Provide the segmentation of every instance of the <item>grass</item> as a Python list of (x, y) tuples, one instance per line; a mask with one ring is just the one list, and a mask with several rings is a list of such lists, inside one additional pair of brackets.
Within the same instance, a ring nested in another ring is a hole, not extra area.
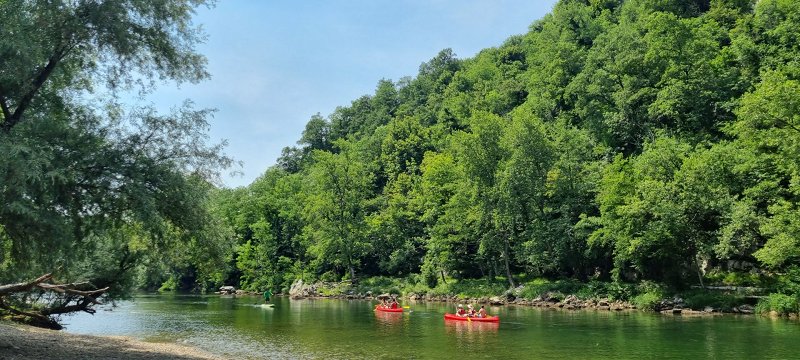
[(791, 313), (796, 313), (800, 312), (800, 305), (797, 297), (778, 293), (773, 293), (760, 300), (756, 306), (756, 312), (760, 314), (767, 314), (774, 311), (779, 315), (784, 316), (788, 315)]

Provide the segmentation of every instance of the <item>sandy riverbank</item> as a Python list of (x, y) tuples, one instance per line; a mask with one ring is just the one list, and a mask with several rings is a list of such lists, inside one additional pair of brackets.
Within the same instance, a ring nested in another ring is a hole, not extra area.
[(219, 357), (195, 348), (169, 343), (154, 343), (138, 341), (127, 337), (108, 337), (70, 334), (62, 331), (48, 330), (6, 322), (0, 322), (0, 359), (19, 360), (26, 359), (110, 359), (131, 360), (158, 359), (218, 359)]

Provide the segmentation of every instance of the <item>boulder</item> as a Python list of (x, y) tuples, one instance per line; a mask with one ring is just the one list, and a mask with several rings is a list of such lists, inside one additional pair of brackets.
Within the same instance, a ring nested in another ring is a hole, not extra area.
[(293, 282), (290, 288), (289, 292), (289, 296), (294, 299), (315, 296), (316, 292), (316, 287), (311, 284), (305, 284), (302, 279), (298, 279)]
[(222, 286), (221, 288), (220, 286), (219, 293), (222, 294), (232, 294), (236, 292), (236, 289), (232, 286)]
[(674, 307), (674, 308), (662, 310), (661, 313), (663, 314), (667, 314), (680, 315), (683, 311), (684, 310), (680, 307)]
[(495, 297), (491, 297), (489, 300), (490, 305), (502, 305), (505, 303), (504, 300), (497, 296), (493, 296)]
[(755, 309), (753, 306), (745, 304), (738, 307), (739, 312), (743, 313), (744, 314), (753, 314), (755, 313)]

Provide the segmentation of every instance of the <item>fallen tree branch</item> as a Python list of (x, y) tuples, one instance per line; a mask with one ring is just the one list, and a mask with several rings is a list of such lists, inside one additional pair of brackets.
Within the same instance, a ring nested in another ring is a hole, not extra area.
[(31, 325), (48, 328), (56, 330), (61, 330), (63, 327), (55, 320), (47, 316), (42, 314), (15, 309), (15, 308), (5, 303), (0, 296), (0, 309), (5, 310), (14, 315), (19, 316), (12, 319), (22, 322), (27, 323)]
[(36, 279), (28, 282), (12, 284), (4, 285), (0, 285), (0, 297), (7, 294), (25, 291), (29, 290), (35, 286), (39, 284), (52, 278), (52, 272), (47, 274), (43, 275)]
[[(96, 312), (91, 306), (103, 304), (97, 300), (111, 288), (107, 287), (93, 290), (90, 282), (84, 282), (62, 284), (47, 282), (53, 278), (51, 272), (30, 281), (5, 285), (0, 285), (0, 310), (4, 310), (14, 316), (16, 320), (39, 326), (55, 329), (61, 329), (61, 326), (53, 316), (74, 312), (82, 311), (92, 314)], [(50, 306), (41, 307), (43, 303), (33, 300), (23, 300), (28, 298), (26, 293), (34, 292), (43, 293), (50, 292), (51, 296), (46, 297), (46, 301)], [(6, 299), (13, 300), (14, 306), (10, 305)]]

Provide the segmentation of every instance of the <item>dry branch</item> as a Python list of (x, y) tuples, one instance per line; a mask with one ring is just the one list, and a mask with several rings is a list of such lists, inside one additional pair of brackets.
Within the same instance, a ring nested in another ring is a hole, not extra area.
[(13, 293), (26, 291), (43, 282), (52, 278), (52, 272), (47, 274), (43, 275), (36, 279), (28, 282), (12, 284), (4, 285), (0, 285), (0, 296)]
[[(0, 308), (15, 316), (24, 318), (21, 320), (40, 326), (57, 329), (62, 328), (52, 316), (80, 311), (94, 314), (96, 311), (91, 307), (96, 304), (103, 304), (96, 299), (108, 291), (109, 287), (98, 289), (91, 289), (92, 285), (86, 282), (62, 284), (45, 282), (52, 279), (52, 272), (27, 282), (4, 285), (0, 285)], [(17, 295), (23, 295), (36, 289), (46, 292), (52, 292), (54, 297), (49, 302), (56, 305), (43, 308), (35, 309), (32, 303), (21, 301), (14, 301), (14, 307), (4, 299)]]

